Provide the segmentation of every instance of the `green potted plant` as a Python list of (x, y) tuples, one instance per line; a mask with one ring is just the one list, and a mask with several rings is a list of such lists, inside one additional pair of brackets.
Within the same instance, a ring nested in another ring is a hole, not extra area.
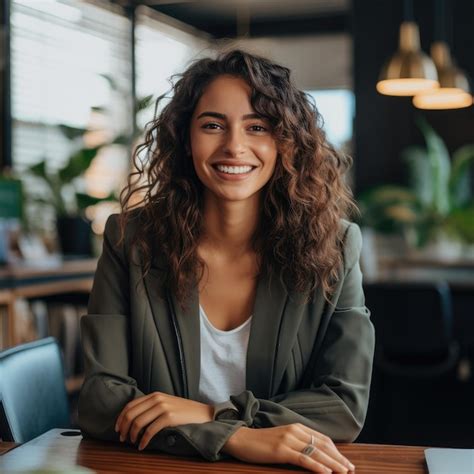
[(465, 145), (454, 152), (451, 159), (443, 140), (423, 118), (419, 117), (417, 123), (425, 139), (426, 147), (414, 146), (409, 147), (402, 152), (402, 158), (408, 166), (409, 178), (409, 186), (387, 185), (379, 186), (365, 192), (358, 196), (361, 213), (360, 224), (373, 229), (380, 234), (391, 235), (403, 235), (407, 243), (416, 252), (434, 253), (436, 257), (455, 257), (463, 246), (474, 246), (474, 203), (470, 179), (469, 169), (474, 161), (474, 145)]
[[(52, 207), (55, 215), (58, 239), (63, 254), (88, 255), (92, 254), (90, 223), (85, 214), (85, 209), (105, 201), (117, 201), (118, 197), (112, 192), (107, 196), (99, 198), (82, 192), (83, 177), (102, 148), (112, 145), (119, 145), (130, 146), (144, 131), (136, 126), (134, 132), (127, 131), (111, 140), (105, 140), (97, 146), (91, 147), (85, 146), (84, 138), (90, 130), (63, 125), (59, 125), (59, 129), (70, 142), (73, 151), (62, 168), (53, 172), (48, 170), (45, 158), (28, 169), (29, 174), (41, 179), (46, 185), (47, 192), (40, 196), (29, 196), (29, 200), (35, 203)], [(119, 86), (111, 76), (104, 74), (99, 75), (106, 80), (112, 92), (116, 94), (115, 100), (119, 100), (126, 104), (129, 98), (129, 92)], [(135, 117), (153, 103), (153, 95), (137, 98), (133, 112)], [(100, 113), (107, 112), (103, 107), (93, 107), (91, 112)]]
[[(79, 191), (78, 182), (87, 170), (101, 148), (110, 143), (105, 143), (92, 148), (78, 147), (69, 157), (65, 165), (59, 170), (52, 172), (47, 171), (46, 158), (32, 166), (28, 169), (29, 173), (41, 179), (46, 184), (47, 193), (41, 196), (30, 197), (32, 201), (53, 207), (56, 217), (57, 232), (62, 253), (66, 255), (88, 255), (92, 254), (90, 223), (87, 219), (84, 212), (87, 207), (103, 201), (116, 201), (116, 197), (113, 193), (104, 198), (97, 198)], [(86, 130), (76, 129), (61, 125), (60, 127), (64, 134), (73, 141), (82, 143), (82, 137)], [(123, 139), (120, 137), (113, 142), (120, 143)]]

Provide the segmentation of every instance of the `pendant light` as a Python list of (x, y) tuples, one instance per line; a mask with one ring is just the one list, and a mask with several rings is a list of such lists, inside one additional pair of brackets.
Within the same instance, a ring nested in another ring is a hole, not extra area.
[(413, 97), (413, 103), (415, 107), (422, 109), (431, 109), (435, 110), (446, 109), (453, 109), (469, 107), (473, 102), (470, 90), (469, 80), (464, 72), (457, 67), (451, 56), (449, 47), (445, 39), (445, 27), (444, 19), (446, 16), (444, 10), (444, 0), (438, 0), (436, 7), (436, 26), (435, 31), (439, 39), (431, 44), (431, 55), (437, 68), (440, 88), (432, 91), (422, 93)]
[(431, 58), (422, 51), (420, 47), (420, 38), (418, 25), (413, 20), (412, 4), (410, 0), (405, 0), (404, 7), (404, 15), (405, 19), (400, 26), (399, 41), (399, 49), (383, 67), (376, 88), (380, 94), (396, 96), (412, 96), (424, 91), (433, 90), (439, 87), (437, 71), (436, 67)]

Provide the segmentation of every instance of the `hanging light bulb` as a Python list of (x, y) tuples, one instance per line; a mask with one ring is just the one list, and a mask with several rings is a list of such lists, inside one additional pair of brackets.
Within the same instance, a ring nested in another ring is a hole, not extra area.
[(453, 109), (469, 107), (473, 102), (468, 79), (464, 72), (457, 67), (452, 59), (449, 48), (446, 42), (442, 41), (435, 41), (431, 47), (431, 55), (437, 68), (440, 86), (440, 88), (432, 91), (422, 93), (413, 97), (413, 103), (415, 107), (422, 109)]
[[(451, 56), (447, 39), (449, 35), (452, 42), (452, 8), (446, 9), (447, 4), (445, 0), (436, 0), (434, 20), (435, 20), (435, 40), (431, 46), (431, 54), (437, 69), (440, 86), (438, 89), (421, 93), (413, 98), (413, 104), (417, 107), (423, 109), (451, 109), (469, 107), (472, 103), (469, 81), (465, 73), (456, 66), (454, 61)], [(448, 26), (450, 27), (448, 35)]]
[(420, 47), (420, 38), (418, 26), (414, 21), (404, 21), (400, 27), (399, 49), (384, 66), (381, 72), (379, 81), (376, 86), (378, 92), (385, 95), (400, 96), (412, 96), (424, 91), (437, 89), (439, 86), (437, 70), (435, 65), (428, 55), (423, 52)]

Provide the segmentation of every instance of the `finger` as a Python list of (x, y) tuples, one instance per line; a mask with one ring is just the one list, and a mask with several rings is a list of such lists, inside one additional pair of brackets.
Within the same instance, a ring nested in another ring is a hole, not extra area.
[[(321, 450), (317, 448), (317, 444), (321, 444), (322, 435), (319, 441), (313, 434), (313, 438), (308, 439), (308, 434), (303, 430), (293, 431), (293, 436), (290, 438), (291, 440), (290, 446), (303, 457), (310, 458), (322, 466), (327, 470), (324, 472), (330, 472), (347, 473), (348, 469), (345, 465), (338, 462), (332, 457)], [(311, 443), (312, 440), (315, 448), (312, 454), (303, 454), (303, 450)]]
[(309, 428), (304, 425), (299, 425), (302, 430), (306, 433), (306, 438), (302, 441), (306, 441), (308, 445), (311, 441), (311, 435), (313, 435), (315, 439), (314, 445), (315, 445), (317, 449), (321, 450), (327, 454), (338, 462), (343, 465), (348, 469), (354, 471), (355, 467), (347, 458), (342, 455), (332, 441), (326, 436), (316, 431)]
[(125, 413), (130, 409), (146, 401), (153, 396), (157, 392), (155, 392), (141, 397), (139, 397), (126, 404), (119, 415), (116, 421), (115, 427), (115, 431), (119, 431), (119, 427), (121, 423)]
[(132, 423), (130, 427), (129, 437), (132, 443), (135, 443), (140, 432), (147, 426), (162, 415), (164, 414), (165, 410), (159, 406), (155, 406), (135, 418)]
[(138, 450), (143, 450), (149, 443), (152, 438), (160, 431), (165, 428), (169, 426), (169, 424), (166, 415), (162, 415), (147, 427), (139, 443)]
[(290, 463), (301, 467), (310, 471), (322, 474), (328, 474), (332, 473), (332, 470), (310, 456), (305, 455), (299, 451), (292, 448), (289, 457), (289, 461)]
[[(324, 452), (323, 450), (316, 447), (315, 451), (311, 454), (305, 456), (311, 458), (333, 471), (340, 473), (348, 473), (349, 469), (348, 467), (334, 459), (332, 456)], [(295, 449), (300, 452), (308, 445), (308, 443), (298, 440), (296, 446), (295, 444)], [(314, 446), (317, 446), (317, 442), (315, 442)]]
[(120, 441), (124, 441), (127, 437), (130, 427), (134, 420), (143, 413), (147, 411), (154, 406), (156, 406), (156, 401), (153, 399), (149, 399), (138, 405), (133, 408), (126, 411), (122, 419), (122, 421), (119, 427), (120, 437)]

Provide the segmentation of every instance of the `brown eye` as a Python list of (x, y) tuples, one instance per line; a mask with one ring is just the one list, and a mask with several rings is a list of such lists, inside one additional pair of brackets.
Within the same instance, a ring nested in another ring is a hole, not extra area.
[[(260, 125), (252, 125), (250, 128), (257, 132), (263, 132), (268, 130), (264, 127)], [(256, 130), (257, 129), (259, 130)]]
[(202, 126), (203, 129), (215, 130), (222, 126), (221, 125), (216, 123), (207, 123)]

